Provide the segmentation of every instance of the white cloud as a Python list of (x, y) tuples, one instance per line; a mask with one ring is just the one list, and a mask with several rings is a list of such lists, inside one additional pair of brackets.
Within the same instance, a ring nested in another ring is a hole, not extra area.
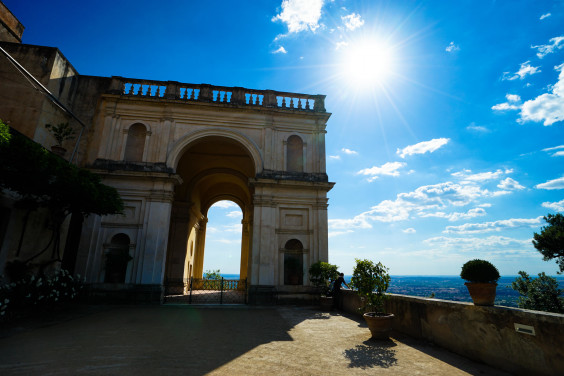
[(498, 178), (504, 174), (508, 174), (514, 172), (511, 170), (503, 170), (499, 169), (493, 172), (490, 171), (481, 173), (471, 174), (471, 170), (466, 169), (461, 171), (450, 174), (453, 176), (461, 179), (463, 183), (466, 182), (482, 182), (490, 180), (493, 180)]
[(277, 53), (286, 54), (287, 52), (287, 50), (282, 46), (276, 50), (271, 53), (275, 54), (279, 54)]
[(236, 223), (238, 224), (227, 225), (223, 226), (223, 231), (228, 232), (230, 232), (241, 233), (242, 229), (242, 224), (240, 223)]
[(556, 71), (560, 71), (558, 81), (551, 89), (553, 93), (546, 93), (540, 95), (534, 99), (526, 101), (521, 108), (520, 118), (518, 122), (532, 121), (537, 122), (544, 121), (543, 125), (547, 126), (559, 121), (564, 120), (564, 64), (555, 67)]
[(282, 5), (281, 3), (282, 12), (271, 19), (274, 22), (279, 20), (287, 25), (289, 33), (296, 33), (308, 30), (315, 31), (320, 27), (319, 22), (321, 15), (321, 11), (324, 1), (322, 0), (283, 0)]
[(355, 151), (347, 148), (342, 148), (341, 151), (348, 155), (358, 155), (358, 152)]
[(338, 155), (330, 155), (327, 157), (331, 160), (339, 160), (342, 158)]
[(225, 244), (235, 244), (240, 243), (240, 239), (218, 239), (212, 238), (211, 240), (215, 242), (217, 242)]
[(474, 208), (464, 212), (459, 212), (447, 213), (443, 212), (425, 213), (419, 213), (419, 216), (424, 218), (428, 217), (432, 217), (443, 218), (447, 219), (450, 221), (457, 221), (463, 219), (468, 219), (486, 215), (486, 211), (482, 208)]
[(422, 241), (430, 246), (465, 252), (474, 251), (486, 251), (488, 254), (495, 251), (496, 247), (499, 253), (500, 248), (508, 248), (523, 247), (523, 249), (530, 253), (531, 239), (523, 240), (502, 236), (491, 235), (484, 238), (471, 237), (455, 238), (442, 236), (430, 238)]
[(417, 231), (413, 228), (408, 228), (401, 231), (404, 233), (409, 234), (417, 233), (415, 232)]
[(226, 214), (227, 217), (233, 218), (242, 217), (242, 213), (239, 209), (239, 211), (232, 211)]
[(347, 29), (352, 31), (364, 25), (364, 21), (359, 14), (353, 13), (346, 16), (342, 16), (341, 19)]
[(492, 106), (492, 110), (499, 111), (512, 110), (516, 110), (521, 109), (521, 105), (512, 104), (508, 103), (502, 103)]
[(543, 217), (539, 216), (540, 217), (527, 219), (528, 218), (515, 218), (490, 222), (476, 223), (468, 223), (458, 226), (447, 226), (443, 232), (445, 233), (468, 234), (484, 233), (516, 228), (529, 227), (535, 227), (539, 225)]
[(480, 133), (489, 133), (492, 131), (487, 128), (486, 127), (477, 125), (473, 122), (465, 128), (467, 129), (467, 130)]
[(453, 41), (451, 41), (449, 45), (445, 48), (445, 51), (450, 52), (454, 52), (460, 50), (459, 46), (455, 45)]
[(336, 43), (336, 48), (334, 49), (338, 50), (344, 47), (348, 46), (348, 43), (344, 41), (340, 41)]
[(530, 65), (530, 61), (526, 61), (520, 65), (520, 69), (513, 75), (509, 74), (505, 72), (503, 77), (501, 78), (504, 80), (512, 80), (519, 79), (523, 80), (527, 75), (532, 75), (538, 73), (542, 72), (541, 71), (538, 67), (534, 67)]
[(230, 201), (219, 201), (212, 205), (214, 207), (225, 209), (229, 208), (233, 208), (238, 207), (236, 204)]
[(564, 145), (560, 145), (558, 146), (542, 149), (542, 151), (546, 151), (546, 152), (555, 150), (564, 149)]
[(429, 141), (425, 141), (412, 145), (410, 145), (402, 149), (398, 148), (396, 152), (400, 157), (405, 158), (405, 156), (416, 154), (423, 154), (428, 152), (432, 153), (448, 143), (451, 140), (448, 138), (439, 138), (437, 139), (433, 139)]
[(560, 37), (556, 37), (549, 39), (550, 44), (543, 45), (531, 46), (531, 48), (536, 49), (537, 49), (537, 57), (541, 58), (541, 59), (548, 54), (550, 54), (564, 47), (564, 36), (558, 36)]
[(383, 175), (392, 176), (398, 176), (401, 174), (398, 170), (407, 164), (403, 162), (388, 162), (383, 165), (379, 167), (375, 166), (371, 168), (363, 169), (357, 172), (357, 176), (359, 174), (364, 175), (371, 176), (367, 181), (373, 181), (379, 177)]
[(559, 151), (557, 152), (556, 152), (551, 156), (555, 157), (564, 156), (564, 151)]
[(540, 20), (546, 19), (547, 18), (551, 16), (551, 13), (548, 13), (541, 15), (539, 19)]
[(520, 185), (517, 181), (513, 179), (508, 177), (500, 182), (497, 186), (499, 188), (505, 190), (521, 190), (525, 188), (524, 186)]
[(553, 190), (560, 189), (564, 189), (564, 177), (563, 177), (548, 181), (547, 182), (536, 185), (535, 188), (540, 189)]
[(509, 102), (519, 102), (521, 99), (522, 98), (518, 95), (514, 94), (507, 94), (506, 97)]
[(346, 234), (351, 233), (354, 231), (352, 230), (348, 230), (346, 231), (332, 231), (328, 233), (328, 237), (333, 237)]
[[(465, 184), (457, 184), (448, 182), (432, 185), (422, 186), (411, 192), (398, 194), (395, 200), (385, 200), (365, 211), (349, 219), (329, 219), (329, 225), (330, 229), (372, 228), (372, 222), (393, 222), (406, 220), (415, 217), (433, 216), (427, 213), (445, 212), (443, 214), (435, 215), (454, 220), (462, 218), (469, 218), (483, 215), (484, 211), (480, 208), (472, 209), (465, 213), (447, 213), (449, 208), (464, 206), (483, 198), (499, 196), (501, 194), (509, 194), (508, 190), (492, 192), (486, 189), (482, 189), (472, 181)], [(489, 207), (485, 203), (482, 207)]]
[(564, 212), (564, 198), (563, 200), (556, 202), (543, 202), (542, 205), (543, 207), (551, 209), (558, 212)]

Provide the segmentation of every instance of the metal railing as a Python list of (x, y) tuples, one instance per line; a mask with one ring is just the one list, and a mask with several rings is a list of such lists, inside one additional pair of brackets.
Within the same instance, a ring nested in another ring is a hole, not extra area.
[(190, 278), (189, 282), (186, 287), (186, 292), (182, 295), (167, 295), (164, 302), (171, 303), (204, 304), (247, 304), (247, 279), (240, 280), (220, 279), (208, 279)]

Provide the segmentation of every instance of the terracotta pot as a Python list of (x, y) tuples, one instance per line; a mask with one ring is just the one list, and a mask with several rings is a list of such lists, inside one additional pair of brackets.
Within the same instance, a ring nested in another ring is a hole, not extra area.
[(363, 316), (372, 334), (372, 338), (377, 339), (388, 339), (390, 333), (392, 329), (392, 324), (394, 315), (390, 313), (367, 312)]
[(333, 308), (333, 299), (332, 297), (322, 296), (320, 298), (320, 302), (321, 310), (326, 311), (331, 311)]
[(58, 145), (53, 145), (52, 147), (51, 145), (51, 150), (53, 153), (62, 157), (65, 155), (67, 150), (63, 147)]
[(466, 282), (465, 284), (475, 305), (482, 306), (493, 306), (495, 301), (497, 283), (478, 283)]

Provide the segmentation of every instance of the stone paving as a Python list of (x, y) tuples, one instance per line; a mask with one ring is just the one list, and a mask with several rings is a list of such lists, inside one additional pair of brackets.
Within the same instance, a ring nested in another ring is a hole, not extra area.
[(314, 308), (297, 307), (205, 306), (164, 305), (160, 306), (94, 306), (49, 322), (28, 320), (0, 329), (0, 375), (14, 375), (268, 375), (325, 375), (330, 374), (355, 375), (507, 375), (502, 372), (451, 353), (438, 347), (395, 333), (389, 341), (371, 340), (369, 332), (361, 318), (333, 312), (322, 312)]

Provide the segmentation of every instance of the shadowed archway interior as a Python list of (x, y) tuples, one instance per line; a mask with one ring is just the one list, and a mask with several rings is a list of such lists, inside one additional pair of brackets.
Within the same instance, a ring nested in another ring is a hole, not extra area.
[(240, 279), (246, 279), (249, 266), (249, 254), (251, 238), (249, 225), (252, 221), (252, 194), (249, 184), (249, 179), (255, 176), (255, 164), (246, 148), (237, 142), (228, 138), (212, 136), (200, 139), (187, 146), (179, 161), (176, 172), (182, 178), (182, 184), (176, 187), (172, 211), (166, 267), (167, 293), (180, 293), (185, 289), (190, 277), (201, 278), (203, 274), (203, 266), (208, 209), (215, 203), (222, 200), (234, 201), (241, 209), (243, 216), (242, 221)]

